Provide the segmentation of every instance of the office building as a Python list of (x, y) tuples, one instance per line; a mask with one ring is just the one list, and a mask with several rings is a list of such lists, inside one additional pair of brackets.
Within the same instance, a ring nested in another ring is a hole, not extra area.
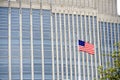
[[(104, 55), (111, 54), (114, 50), (118, 50), (118, 47), (113, 46), (116, 42), (120, 41), (120, 16), (117, 15), (117, 0), (0, 0), (0, 80), (92, 80), (96, 79), (98, 80), (101, 76), (98, 74), (97, 67), (102, 64), (105, 68), (108, 67), (107, 63), (109, 60), (111, 67), (113, 64), (112, 59), (107, 56), (102, 56)], [(95, 54), (93, 55), (83, 52), (78, 51), (78, 40), (82, 40), (89, 43), (94, 44), (95, 50)]]

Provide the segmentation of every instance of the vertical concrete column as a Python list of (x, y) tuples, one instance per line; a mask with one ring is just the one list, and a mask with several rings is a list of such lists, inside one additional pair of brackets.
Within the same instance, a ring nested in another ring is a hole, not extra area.
[(43, 38), (44, 40), (43, 31), (43, 8), (42, 10), (43, 4), (43, 0), (40, 0), (40, 7), (41, 13), (40, 11), (41, 15), (40, 13), (40, 19), (41, 23), (40, 21), (41, 34), (41, 55), (42, 59), (41, 57), (42, 61), (42, 80), (44, 80), (44, 74), (45, 76), (44, 69), (44, 42)]
[[(78, 56), (78, 80), (81, 80), (81, 66), (80, 63), (81, 65), (80, 61), (80, 57), (79, 46), (78, 48), (78, 52), (77, 50)], [(79, 14), (77, 17), (78, 22), (77, 20), (77, 40), (81, 39), (80, 38), (80, 27), (79, 23), (82, 23), (78, 20), (81, 20), (80, 16), (81, 17)], [(79, 26), (78, 27), (78, 25), (79, 25)]]
[(12, 80), (11, 73), (11, 8), (10, 1), (8, 1), (8, 8), (9, 6), (8, 11), (8, 67), (9, 73), (8, 71), (9, 79), (10, 80)]
[(61, 18), (61, 14), (59, 15), (60, 25), (60, 49), (61, 55), (60, 53), (61, 61), (61, 79), (64, 80), (64, 75), (63, 62), (63, 46), (62, 37), (63, 39), (62, 34), (63, 36), (62, 29)]
[(51, 0), (50, 5), (50, 9), (51, 11), (50, 16), (50, 20), (51, 24), (50, 22), (51, 26), (50, 25), (51, 29), (51, 41), (52, 47), (51, 45), (52, 49), (52, 80), (55, 80), (55, 72), (54, 68), (55, 70), (54, 61), (54, 38), (53, 33), (54, 35), (53, 30), (53, 20), (52, 7), (53, 2)]
[(67, 55), (68, 51), (67, 53), (67, 45), (66, 32), (66, 15), (64, 13), (64, 33), (65, 37), (64, 35), (65, 47), (65, 60), (66, 72), (66, 80), (68, 80), (68, 66)]
[(56, 39), (56, 57), (57, 65), (56, 63), (57, 69), (57, 80), (59, 80), (59, 58), (58, 45), (58, 26), (57, 21), (58, 23), (57, 19), (58, 21), (57, 17), (58, 19), (57, 15), (58, 16), (56, 12), (55, 15), (55, 28), (56, 26), (55, 31), (56, 37), (55, 41)]
[(31, 80), (34, 80), (34, 61), (33, 48), (33, 30), (32, 17), (32, 0), (30, 0), (30, 41), (31, 53)]
[(20, 7), (19, 11), (19, 15), (20, 19), (19, 17), (20, 23), (20, 80), (23, 80), (23, 60), (22, 47), (22, 11), (21, 4), (22, 0), (20, 0), (19, 3), (19, 9)]

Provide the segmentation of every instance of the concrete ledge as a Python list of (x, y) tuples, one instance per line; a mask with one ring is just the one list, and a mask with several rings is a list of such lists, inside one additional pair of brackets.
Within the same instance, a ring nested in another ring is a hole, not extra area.
[[(33, 1), (31, 7), (34, 9), (42, 9), (40, 8), (45, 9), (52, 10), (53, 13), (59, 13), (70, 14), (85, 15), (93, 16), (97, 16), (98, 20), (101, 21), (106, 21), (111, 22), (120, 23), (120, 16), (112, 14), (100, 13), (99, 12), (97, 8), (86, 7), (76, 6), (70, 5), (63, 3), (60, 4), (56, 2), (57, 3), (52, 3), (52, 4), (51, 6), (50, 2), (45, 2), (45, 1), (41, 3), (40, 4), (39, 0), (37, 0), (37, 2), (35, 1), (34, 3)], [(18, 0), (14, 1), (10, 1), (10, 7), (20, 8), (19, 7), (20, 5)], [(25, 2), (23, 2), (21, 3), (21, 7), (24, 8), (30, 8), (30, 2), (29, 0)], [(6, 0), (0, 0), (0, 7), (8, 7), (8, 1)]]

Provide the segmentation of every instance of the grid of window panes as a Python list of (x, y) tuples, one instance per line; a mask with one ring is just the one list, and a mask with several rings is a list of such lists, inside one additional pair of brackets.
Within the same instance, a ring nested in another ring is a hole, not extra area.
[(20, 34), (19, 29), (20, 31), (19, 26), (19, 9), (15, 8), (12, 8), (11, 11), (11, 68), (12, 72), (11, 75), (13, 80), (17, 80), (20, 79), (20, 40), (19, 36)]
[[(12, 80), (20, 80), (20, 43), (20, 9), (16, 8), (11, 8), (11, 17), (10, 15), (11, 21), (10, 20), (11, 27), (10, 32), (11, 30), (11, 36), (10, 35), (9, 37), (11, 37), (11, 56), (10, 55), (9, 57), (11, 57), (11, 66), (12, 67), (8, 67), (8, 12), (8, 8), (0, 8), (0, 69), (0, 79), (8, 80), (8, 69), (11, 68), (12, 72), (11, 73)], [(30, 80), (32, 75), (31, 68), (31, 35), (33, 35), (33, 51), (34, 61), (33, 59), (34, 65), (34, 79), (37, 80), (41, 80), (42, 78), (42, 69), (41, 54), (42, 50), (41, 49), (41, 34), (40, 17), (40, 12), (42, 12), (38, 9), (33, 9), (32, 12), (32, 29), (33, 33), (30, 32), (30, 25), (31, 27), (30, 18), (30, 9), (26, 8), (27, 9), (22, 9), (22, 14), (21, 18), (22, 18), (21, 22), (22, 26), (22, 62), (23, 74), (22, 72), (23, 78), (23, 79), (28, 80)], [(51, 34), (50, 25), (50, 11), (48, 10), (43, 10), (43, 29), (44, 43), (44, 64), (45, 79), (47, 80), (51, 80), (52, 78), (52, 65), (51, 48), (51, 41), (50, 32)]]
[(51, 45), (51, 32), (50, 19), (50, 11), (48, 10), (44, 10), (42, 11), (43, 13), (43, 37), (44, 51), (44, 71), (45, 75), (44, 73), (45, 77), (45, 80), (51, 80), (52, 78), (52, 53), (51, 48), (52, 50)]
[[(120, 39), (120, 24), (100, 21), (97, 27), (97, 16), (83, 15), (74, 14), (54, 13), (51, 14), (51, 10), (46, 10), (34, 9), (30, 10), (29, 8), (22, 8), (21, 13), (19, 8), (9, 8), (10, 11), (11, 9), (10, 15), (10, 19), (9, 19), (11, 23), (8, 25), (8, 8), (0, 8), (0, 79), (7, 80), (8, 80), (8, 73), (9, 73), (8, 69), (11, 68), (11, 73), (12, 80), (20, 80), (21, 72), (19, 71), (21, 71), (20, 67), (22, 67), (23, 72), (22, 75), (24, 80), (30, 80), (34, 73), (34, 79), (37, 80), (41, 80), (42, 78), (42, 71), (44, 71), (44, 79), (47, 80), (52, 80), (52, 76), (53, 78), (54, 76), (55, 80), (59, 79), (74, 80), (93, 80), (93, 79), (98, 77), (99, 78), (97, 70), (97, 67), (101, 64), (107, 67), (106, 63), (109, 59), (111, 66), (112, 64), (112, 59), (102, 55), (106, 54), (105, 55), (110, 53), (114, 50), (118, 50), (118, 47), (114, 47), (113, 45), (114, 43), (119, 41)], [(78, 41), (79, 39), (92, 43), (95, 47), (95, 55), (86, 54), (85, 52), (79, 52), (78, 49)], [(22, 65), (24, 66), (19, 65), (21, 64), (21, 55), (20, 50), (21, 44), (20, 39), (22, 37)], [(11, 41), (11, 45), (10, 43), (11, 49), (11, 56), (7, 56), (9, 55), (8, 42), (9, 42)], [(11, 26), (10, 30), (11, 32), (11, 36), (8, 36), (8, 27), (9, 25)], [(8, 65), (8, 57), (11, 57), (11, 64)], [(98, 43), (100, 40), (100, 51), (101, 53), (100, 54), (98, 50), (99, 48)], [(54, 54), (52, 57), (52, 43), (50, 42), (53, 42), (53, 50)], [(52, 62), (52, 58), (54, 58), (54, 65)], [(22, 25), (22, 30), (20, 30), (20, 25)], [(12, 37), (10, 39), (12, 40), (8, 40), (8, 37)], [(44, 64), (44, 70), (41, 69)], [(51, 31), (53, 31), (53, 35), (51, 35)], [(33, 56), (31, 56), (32, 52), (33, 49)], [(52, 19), (51, 20), (51, 15), (52, 15)], [(22, 36), (19, 34), (22, 33)], [(51, 71), (54, 69), (54, 72)], [(31, 61), (33, 61), (33, 65), (32, 63)], [(11, 67), (7, 66), (11, 65)], [(44, 54), (44, 56), (41, 55)], [(52, 21), (52, 26), (51, 24)], [(43, 44), (42, 42), (43, 39)], [(30, 42), (33, 41), (32, 43)]]
[[(96, 50), (94, 50), (98, 53), (98, 46), (97, 41), (98, 43), (97, 31), (97, 17), (95, 16), (88, 16), (80, 15), (66, 14), (54, 13), (52, 19), (53, 17), (53, 33), (54, 51), (54, 58), (55, 64), (54, 62), (55, 70), (55, 79), (57, 79), (59, 77), (61, 80), (60, 76), (62, 76), (61, 73), (61, 63), (62, 65), (61, 59), (63, 59), (64, 79), (70, 79), (74, 80), (76, 76), (76, 80), (78, 80), (79, 76), (81, 76), (80, 80), (81, 79), (86, 79), (90, 78), (91, 79), (95, 79), (92, 77), (99, 77), (95, 74), (98, 74), (96, 70), (96, 69), (99, 64), (98, 55), (99, 54), (95, 54), (95, 56), (91, 56), (91, 55), (79, 52), (78, 51), (78, 42), (77, 44), (78, 39), (80, 39), (91, 42), (92, 43), (96, 46)], [(61, 53), (59, 45), (62, 45), (62, 51), (64, 56), (60, 56)], [(60, 36), (62, 36), (62, 44), (60, 44)], [(80, 67), (80, 75), (78, 75), (78, 68)], [(61, 30), (63, 34), (60, 34), (60, 28), (62, 28), (62, 30)], [(79, 57), (80, 59), (80, 63), (79, 62), (78, 64), (78, 59)], [(80, 56), (78, 57), (78, 54), (80, 54)], [(96, 61), (98, 63), (95, 63), (95, 59)], [(76, 36), (79, 34), (79, 37)], [(79, 63), (81, 65), (79, 66), (78, 66)], [(97, 36), (96, 37), (96, 38), (93, 37)], [(78, 33), (77, 31), (78, 29)], [(95, 34), (97, 35), (94, 35)], [(97, 40), (94, 40), (95, 39)], [(97, 42), (94, 42), (95, 41)]]
[(34, 79), (37, 80), (37, 79), (40, 80), (42, 79), (42, 66), (41, 62), (42, 64), (41, 59), (41, 34), (40, 21), (40, 14), (41, 10), (37, 9), (33, 9), (35, 10), (32, 10), (32, 15), (33, 29), (33, 46), (34, 60)]
[(22, 62), (23, 66), (23, 79), (31, 79), (31, 52), (30, 48), (31, 50), (30, 46), (31, 42), (30, 44), (30, 9), (22, 9), (22, 48), (23, 60), (23, 64)]
[[(118, 23), (103, 22), (101, 20), (99, 23), (99, 29), (100, 39), (101, 43), (100, 41), (101, 46), (100, 50), (101, 48), (101, 55), (113, 54), (112, 53), (113, 51), (117, 51), (118, 49), (118, 47), (116, 46), (114, 46), (114, 44), (119, 42), (120, 38), (119, 40), (120, 34), (119, 36), (120, 32), (120, 27)], [(113, 62), (111, 58), (112, 57), (106, 56), (101, 56), (101, 62), (103, 63), (100, 63), (106, 67), (108, 66), (107, 63), (109, 60), (110, 62), (110, 66), (114, 65), (113, 64), (112, 62)]]
[(0, 80), (8, 80), (8, 8), (0, 8)]

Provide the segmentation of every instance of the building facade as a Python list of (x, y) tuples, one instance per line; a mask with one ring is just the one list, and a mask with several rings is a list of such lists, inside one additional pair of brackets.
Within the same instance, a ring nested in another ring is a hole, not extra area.
[[(108, 67), (107, 62), (109, 61), (111, 67), (113, 64), (112, 59), (107, 56), (102, 56), (104, 55), (111, 54), (114, 50), (118, 50), (118, 47), (115, 47), (113, 44), (120, 41), (120, 18), (117, 14), (117, 0), (0, 0), (0, 80), (92, 80), (96, 79), (98, 80), (101, 76), (98, 74), (97, 67), (102, 64), (105, 68)], [(78, 40), (83, 40), (87, 42), (88, 41), (93, 44), (94, 44), (95, 48), (95, 54), (93, 55), (83, 52), (78, 51)]]

